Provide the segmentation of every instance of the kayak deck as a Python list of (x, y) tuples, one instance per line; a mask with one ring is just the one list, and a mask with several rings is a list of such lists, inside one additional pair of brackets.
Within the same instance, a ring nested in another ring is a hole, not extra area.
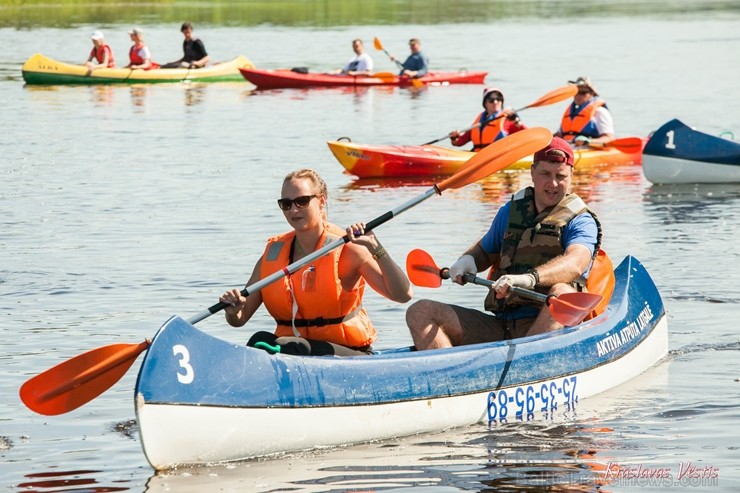
[[(379, 72), (369, 76), (359, 76), (317, 73), (301, 73), (286, 69), (279, 69), (275, 70), (252, 68), (243, 68), (239, 71), (245, 79), (261, 89), (357, 86), (412, 86), (412, 79), (387, 72)], [(488, 72), (473, 72), (461, 71), (459, 72), (432, 72), (416, 80), (420, 81), (426, 85), (473, 84), (482, 84)]]
[[(330, 150), (347, 172), (361, 178), (446, 176), (454, 174), (475, 154), (474, 152), (429, 145), (384, 145), (362, 144), (345, 141), (327, 141)], [(642, 151), (633, 153), (623, 152), (615, 148), (595, 149), (585, 147), (574, 149), (576, 169), (579, 169), (609, 165), (639, 165), (642, 161)], [(528, 156), (507, 166), (506, 170), (528, 169), (532, 162), (532, 156)]]

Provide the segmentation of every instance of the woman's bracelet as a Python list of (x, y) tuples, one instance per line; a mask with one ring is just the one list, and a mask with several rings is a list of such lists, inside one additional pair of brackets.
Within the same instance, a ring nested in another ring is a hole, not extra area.
[(384, 256), (385, 256), (387, 252), (383, 246), (379, 246), (372, 255), (373, 259), (378, 260)]

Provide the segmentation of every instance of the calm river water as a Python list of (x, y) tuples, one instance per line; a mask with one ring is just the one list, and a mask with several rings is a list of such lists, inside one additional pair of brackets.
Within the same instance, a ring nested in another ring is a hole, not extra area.
[[(432, 87), (416, 92), (407, 89), (253, 91), (249, 83), (102, 87), (24, 87), (19, 66), (35, 51), (63, 60), (83, 62), (90, 48), (89, 34), (99, 26), (0, 28), (0, 87), (2, 134), (0, 209), (0, 485), (4, 491), (68, 492), (137, 491), (436, 491), (737, 491), (740, 487), (740, 214), (740, 185), (651, 186), (638, 165), (579, 174), (576, 185), (606, 225), (605, 247), (616, 262), (630, 253), (645, 264), (661, 290), (669, 313), (670, 355), (636, 380), (584, 403), (584, 412), (568, 422), (515, 423), (491, 429), (482, 425), (383, 442), (232, 465), (154, 474), (142, 453), (134, 419), (133, 392), (137, 364), (109, 391), (75, 412), (48, 418), (30, 412), (17, 398), (20, 384), (51, 366), (99, 345), (142, 342), (173, 314), (189, 316), (214, 303), (223, 290), (243, 285), (268, 236), (287, 229), (275, 202), (285, 173), (305, 165), (319, 170), (331, 187), (330, 218), (340, 225), (372, 218), (424, 192), (432, 182), (357, 181), (343, 172), (324, 142), (344, 135), (366, 143), (422, 143), (468, 124), (480, 109), (481, 86)], [(489, 70), (487, 84), (502, 87), (509, 106), (522, 107), (579, 75), (590, 75), (614, 113), (619, 136), (645, 135), (673, 117), (714, 134), (729, 130), (740, 136), (740, 15), (737, 6), (715, 12), (627, 17), (514, 18), (475, 23), (339, 27), (196, 27), (215, 60), (243, 54), (263, 68), (306, 66), (317, 72), (341, 66), (349, 58), (352, 38), (364, 38), (379, 71), (394, 69), (383, 53), (372, 50), (372, 38), (377, 35), (390, 51), (405, 55), (407, 38), (420, 37), (435, 69)], [(527, 183), (526, 175), (508, 174), (435, 197), (382, 226), (376, 233), (399, 263), (412, 248), (424, 248), (446, 266), (483, 232), (506, 196)], [(402, 307), (370, 293), (366, 304), (380, 331), (379, 348), (410, 344)], [(178, 58), (181, 40), (178, 23), (157, 24), (147, 20), (147, 39), (159, 62)], [(609, 464), (671, 471), (673, 481), (653, 484), (638, 480), (596, 484)], [(198, 324), (207, 333), (242, 343), (255, 330), (271, 327), (262, 312), (247, 328), (232, 329), (217, 314)], [(446, 286), (437, 290), (417, 288), (415, 296), (480, 306), (483, 296), (478, 287)], [(525, 124), (555, 128), (564, 104), (522, 111)], [(128, 23), (103, 26), (119, 60), (126, 58)], [(711, 483), (678, 477), (688, 464), (717, 471)]]

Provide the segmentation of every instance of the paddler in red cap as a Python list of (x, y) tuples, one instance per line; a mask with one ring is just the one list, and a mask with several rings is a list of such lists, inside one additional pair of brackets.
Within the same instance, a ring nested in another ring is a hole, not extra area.
[(484, 302), (485, 311), (428, 300), (419, 300), (408, 308), (406, 318), (416, 349), (421, 350), (490, 342), (539, 334), (563, 328), (543, 303), (511, 294), (510, 287), (517, 287), (550, 295), (559, 295), (583, 290), (592, 264), (601, 244), (601, 228), (595, 215), (579, 196), (570, 192), (574, 163), (574, 155), (570, 144), (555, 136), (549, 145), (535, 153), (531, 170), (532, 186), (519, 191), (497, 213), (488, 232), (471, 246), (449, 269), (450, 278), (459, 284), (464, 284), (463, 274), (476, 274), (490, 268), (490, 279), (495, 281)]

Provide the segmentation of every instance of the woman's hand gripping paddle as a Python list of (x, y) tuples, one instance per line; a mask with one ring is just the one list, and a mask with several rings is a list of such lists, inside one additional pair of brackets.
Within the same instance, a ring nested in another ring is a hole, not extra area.
[[(63, 362), (28, 380), (20, 389), (20, 398), (29, 409), (44, 415), (57, 415), (71, 411), (90, 401), (115, 384), (126, 372), (138, 355), (147, 349), (150, 344), (148, 340), (138, 344), (116, 344), (94, 349)], [(368, 222), (365, 231), (369, 231), (434, 195), (440, 195), (444, 190), (461, 188), (500, 170), (548, 145), (553, 135), (546, 128), (533, 128), (524, 130), (491, 145), (471, 158), (457, 173), (438, 183), (418, 197)], [(247, 296), (282, 278), (291, 274), (318, 258), (350, 241), (346, 235), (277, 272), (241, 290), (242, 296)], [(188, 319), (189, 323), (194, 324), (225, 308), (227, 304), (220, 302)]]
[[(594, 308), (602, 299), (601, 295), (581, 292), (565, 293), (558, 296), (549, 295), (517, 287), (511, 287), (510, 290), (518, 295), (545, 303), (554, 319), (565, 326), (574, 326), (581, 322)], [(438, 268), (431, 255), (420, 249), (416, 249), (409, 252), (406, 262), (407, 274), (412, 283), (417, 286), (435, 288), (440, 287), (442, 279), (449, 279), (449, 268)], [(465, 281), (483, 286), (492, 287), (494, 282), (469, 273), (464, 275)]]

